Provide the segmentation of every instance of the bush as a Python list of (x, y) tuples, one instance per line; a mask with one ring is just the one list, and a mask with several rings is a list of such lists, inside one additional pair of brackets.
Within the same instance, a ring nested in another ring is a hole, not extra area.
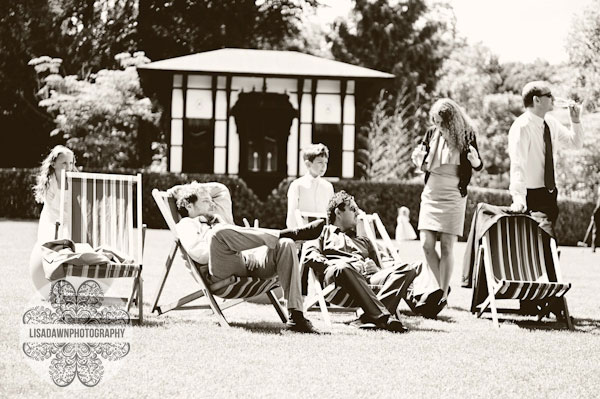
[[(151, 195), (152, 188), (165, 190), (175, 185), (196, 180), (200, 182), (219, 181), (228, 187), (232, 196), (234, 217), (237, 224), (242, 224), (242, 218), (259, 219), (261, 227), (284, 228), (287, 208), (287, 191), (292, 178), (284, 180), (269, 196), (265, 202), (260, 201), (243, 180), (235, 176), (196, 174), (162, 173), (143, 173), (143, 221), (151, 228), (167, 228)], [(333, 183), (335, 191), (344, 190), (353, 195), (361, 208), (370, 213), (378, 213), (392, 238), (396, 225), (397, 209), (402, 206), (409, 207), (411, 224), (416, 228), (418, 220), (423, 183), (399, 181), (387, 182), (370, 182), (354, 180), (341, 180)], [(0, 197), (0, 217), (33, 219), (39, 217), (41, 206), (34, 202), (32, 191), (37, 169), (0, 169), (0, 186), (2, 190)], [(594, 203), (575, 200), (559, 200), (560, 216), (556, 228), (560, 243), (564, 245), (574, 245), (584, 237), (594, 207)], [(477, 204), (481, 202), (497, 205), (509, 205), (511, 201), (509, 193), (505, 190), (470, 187), (465, 222), (464, 240), (468, 234), (473, 214)], [(130, 170), (121, 170), (116, 173), (137, 173)]]

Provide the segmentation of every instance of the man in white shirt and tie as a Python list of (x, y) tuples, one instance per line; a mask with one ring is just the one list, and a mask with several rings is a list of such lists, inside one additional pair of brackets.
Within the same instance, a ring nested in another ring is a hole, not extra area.
[(327, 206), (334, 193), (333, 185), (322, 177), (325, 173), (327, 169), (329, 154), (328, 148), (323, 144), (313, 144), (303, 150), (303, 158), (308, 172), (303, 176), (293, 181), (288, 190), (288, 208), (286, 222), (287, 228), (294, 228), (298, 227), (296, 220), (296, 211), (320, 213), (326, 214)]
[(580, 121), (580, 107), (574, 104), (569, 106), (571, 128), (569, 129), (548, 113), (554, 109), (554, 98), (548, 84), (542, 81), (534, 81), (526, 84), (523, 89), (522, 96), (526, 112), (517, 118), (510, 128), (508, 140), (508, 145), (510, 160), (510, 191), (513, 201), (511, 207), (513, 211), (522, 212), (526, 210), (537, 211), (545, 213), (554, 225), (558, 217), (557, 194), (554, 167), (557, 149), (562, 147), (573, 148), (581, 148), (583, 144), (583, 131)]

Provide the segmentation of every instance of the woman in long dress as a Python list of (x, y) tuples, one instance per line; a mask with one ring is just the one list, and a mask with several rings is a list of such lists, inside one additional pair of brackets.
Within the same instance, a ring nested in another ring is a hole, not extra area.
[[(443, 291), (442, 303), (446, 303), (450, 285), (450, 279), (453, 267), (453, 248), (458, 236), (463, 234), (467, 195), (467, 187), (472, 174), (472, 169), (479, 170), (483, 167), (478, 151), (473, 123), (459, 105), (449, 98), (443, 98), (434, 103), (430, 112), (430, 119), (433, 125), (426, 133), (420, 145), (413, 151), (412, 159), (416, 166), (425, 172), (425, 186), (422, 192), (418, 227), (425, 257)], [(439, 255), (436, 250), (436, 242), (439, 235), (441, 250)]]
[[(58, 145), (53, 148), (49, 154), (42, 162), (34, 190), (36, 202), (43, 204), (38, 227), (37, 240), (31, 255), (30, 262), (30, 274), (34, 285), (38, 291), (44, 295), (47, 289), (48, 281), (45, 277), (42, 264), (40, 246), (44, 243), (55, 239), (56, 229), (56, 223), (59, 219), (60, 215), (60, 178), (63, 170), (70, 171), (75, 170), (75, 159), (73, 151), (63, 145)], [(63, 236), (70, 237), (66, 226), (62, 227)], [(66, 208), (64, 212), (69, 212)]]

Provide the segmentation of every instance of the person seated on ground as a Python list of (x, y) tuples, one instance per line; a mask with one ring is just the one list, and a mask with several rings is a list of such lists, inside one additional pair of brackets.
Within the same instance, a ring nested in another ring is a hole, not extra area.
[(210, 275), (219, 280), (232, 276), (268, 279), (278, 274), (289, 312), (287, 327), (291, 331), (311, 333), (317, 332), (310, 321), (304, 318), (298, 257), (294, 240), (310, 240), (318, 237), (324, 225), (324, 221), (316, 221), (302, 228), (277, 230), (239, 227), (230, 223), (234, 219), (225, 214), (227, 209), (216, 203), (210, 195), (228, 190), (224, 185), (213, 183), (207, 187), (197, 183), (179, 187), (175, 195), (177, 206), (183, 217), (177, 224), (177, 231), (183, 247), (193, 260), (200, 264), (208, 264)]
[(318, 144), (313, 144), (303, 150), (303, 159), (307, 169), (307, 173), (303, 176), (295, 180), (290, 184), (287, 195), (288, 199), (288, 206), (286, 224), (288, 228), (293, 228), (298, 227), (296, 219), (296, 209), (303, 212), (326, 213), (327, 205), (334, 193), (333, 185), (322, 177), (325, 173), (327, 169), (329, 154), (328, 148), (323, 144)]
[[(376, 249), (368, 238), (356, 236), (357, 216), (359, 209), (352, 196), (341, 190), (333, 196), (328, 205), (327, 216), (330, 224), (325, 226), (318, 240), (307, 243), (304, 265), (313, 269), (317, 277), (328, 285), (334, 283), (356, 301), (364, 313), (352, 325), (362, 329), (383, 329), (395, 332), (406, 332), (407, 330), (395, 316), (400, 300), (407, 296), (407, 292), (417, 273), (414, 265), (402, 264), (395, 264), (391, 267), (384, 268), (378, 263)], [(376, 296), (368, 284), (383, 286)]]

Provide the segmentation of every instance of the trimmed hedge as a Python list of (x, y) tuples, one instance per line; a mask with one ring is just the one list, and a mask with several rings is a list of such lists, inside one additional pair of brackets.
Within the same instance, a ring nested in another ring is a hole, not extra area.
[[(219, 181), (228, 187), (232, 195), (234, 216), (237, 224), (242, 224), (242, 218), (259, 219), (262, 227), (284, 228), (287, 208), (287, 190), (292, 179), (283, 180), (264, 202), (260, 201), (243, 180), (235, 176), (169, 173), (151, 173), (143, 173), (143, 221), (151, 228), (167, 228), (151, 195), (152, 188), (164, 190), (175, 185), (196, 180), (200, 182)], [(377, 212), (393, 238), (396, 223), (397, 209), (402, 206), (410, 208), (410, 222), (416, 229), (420, 205), (420, 197), (423, 187), (420, 183), (398, 181), (382, 183), (351, 180), (341, 180), (333, 183), (335, 191), (344, 190), (355, 196), (358, 205), (367, 212)], [(33, 219), (39, 217), (41, 206), (34, 202), (32, 190), (37, 169), (0, 169), (0, 185), (2, 193), (0, 197), (0, 217)], [(594, 203), (574, 200), (559, 200), (560, 215), (556, 228), (560, 243), (564, 245), (574, 245), (584, 237), (588, 225), (594, 208)], [(505, 190), (470, 187), (466, 212), (464, 239), (466, 238), (477, 202), (484, 202), (496, 205), (507, 205), (512, 202), (509, 193)], [(112, 173), (136, 173), (129, 170), (112, 171)]]

